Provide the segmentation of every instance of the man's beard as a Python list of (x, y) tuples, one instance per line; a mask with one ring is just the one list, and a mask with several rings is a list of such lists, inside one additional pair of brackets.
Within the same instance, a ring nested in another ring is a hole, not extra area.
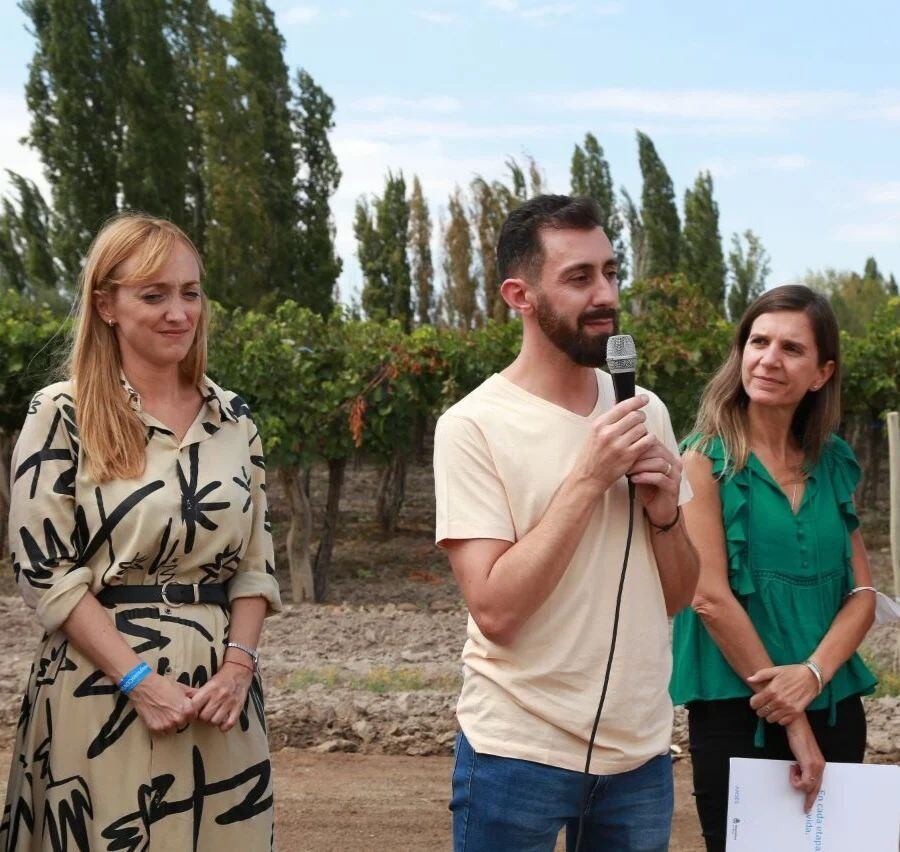
[[(602, 308), (586, 312), (579, 317), (575, 328), (568, 325), (561, 316), (552, 309), (543, 294), (537, 294), (536, 315), (539, 326), (550, 341), (576, 364), (587, 367), (601, 367), (606, 365), (606, 348), (609, 337), (618, 333), (618, 311), (610, 308)], [(611, 334), (601, 333), (588, 333), (584, 327), (585, 323), (599, 319), (612, 319), (613, 327)]]

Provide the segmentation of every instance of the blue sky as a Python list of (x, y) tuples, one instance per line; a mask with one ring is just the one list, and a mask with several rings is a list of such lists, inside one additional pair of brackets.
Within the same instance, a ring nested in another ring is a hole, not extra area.
[[(772, 259), (771, 285), (796, 279), (809, 268), (861, 269), (867, 255), (875, 256), (882, 270), (900, 275), (900, 66), (897, 49), (900, 3), (876, 0), (851, 5), (832, 2), (664, 2), (660, 0), (500, 0), (298, 3), (291, 0), (270, 0), (287, 45), (286, 58), (291, 70), (304, 66), (335, 100), (337, 126), (332, 140), (345, 175), (334, 203), (339, 251), (346, 265), (341, 285), (344, 296), (360, 287), (351, 222), (355, 200), (362, 194), (379, 191), (388, 168), (420, 177), (436, 219), (455, 185), (466, 185), (475, 174), (501, 178), (506, 157), (532, 155), (546, 174), (549, 190), (566, 192), (572, 147), (590, 130), (605, 148), (615, 182), (637, 198), (641, 190), (634, 130), (648, 132), (672, 175), (679, 201), (701, 168), (713, 172), (723, 240), (750, 227), (760, 235)], [(0, 164), (39, 179), (38, 158), (15, 142), (28, 128), (23, 89), (31, 47), (23, 15), (12, 0), (0, 0)]]

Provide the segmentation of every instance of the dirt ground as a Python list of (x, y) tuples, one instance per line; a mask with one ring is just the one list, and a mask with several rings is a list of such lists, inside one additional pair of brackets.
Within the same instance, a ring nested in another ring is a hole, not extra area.
[[(267, 620), (262, 648), (267, 713), (275, 772), (279, 850), (448, 850), (450, 831), (448, 804), (452, 745), (456, 732), (454, 709), (460, 681), (459, 657), (465, 637), (466, 612), (442, 553), (433, 544), (432, 483), (429, 465), (412, 466), (399, 530), (392, 536), (382, 534), (372, 520), (377, 473), (369, 464), (348, 469), (327, 603), (287, 605), (284, 613)], [(25, 682), (39, 632), (31, 614), (19, 600), (8, 570), (0, 572), (0, 659), (4, 659), (4, 677), (0, 679), (0, 794), (5, 791), (10, 748)], [(866, 700), (869, 723), (869, 761), (900, 762), (900, 696)], [(691, 852), (702, 848), (691, 792), (689, 758), (676, 762), (676, 810), (671, 849)], [(877, 585), (887, 589), (889, 568), (884, 512), (863, 517)], [(874, 629), (866, 641), (866, 653), (883, 669), (899, 672), (900, 629)], [(291, 597), (282, 545), (287, 522), (276, 480), (270, 488), (280, 578), (286, 603)], [(325, 476), (317, 469), (312, 479), (312, 501), (318, 511), (324, 504)], [(678, 711), (672, 741), (686, 751), (684, 715)]]
[[(324, 755), (288, 747), (272, 754), (276, 781), (276, 844), (278, 849), (299, 852), (421, 852), (450, 849), (451, 839), (448, 803), (452, 757), (417, 758), (401, 756), (347, 754), (338, 753)], [(674, 819), (671, 849), (677, 852), (703, 852), (694, 809), (679, 808)], [(678, 761), (675, 772), (677, 801), (690, 800), (690, 768), (687, 761)], [(8, 751), (0, 752), (0, 796), (4, 795), (10, 755)], [(562, 836), (556, 849), (565, 849)]]

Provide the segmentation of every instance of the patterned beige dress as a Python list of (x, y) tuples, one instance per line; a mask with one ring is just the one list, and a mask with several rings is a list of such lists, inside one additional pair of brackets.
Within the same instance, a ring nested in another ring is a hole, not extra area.
[[(153, 737), (117, 686), (71, 645), (59, 628), (84, 593), (116, 584), (227, 583), (229, 598), (264, 596), (271, 612), (281, 610), (265, 496), (265, 471), (260, 438), (244, 402), (205, 378), (200, 388), (205, 403), (182, 441), (142, 409), (138, 394), (123, 380), (123, 389), (147, 429), (147, 465), (140, 479), (92, 482), (81, 460), (71, 382), (47, 386), (33, 398), (13, 456), (10, 537), (13, 566), (21, 592), (46, 632), (35, 657), (23, 699), (0, 833), (0, 850), (114, 850), (164, 852), (196, 850), (268, 850), (273, 848), (273, 793), (261, 681), (257, 673), (238, 724), (225, 735), (212, 725), (195, 721), (178, 733)], [(221, 665), (229, 621), (229, 611), (218, 605), (117, 604), (106, 607), (119, 632), (153, 670), (197, 687), (206, 682)]]

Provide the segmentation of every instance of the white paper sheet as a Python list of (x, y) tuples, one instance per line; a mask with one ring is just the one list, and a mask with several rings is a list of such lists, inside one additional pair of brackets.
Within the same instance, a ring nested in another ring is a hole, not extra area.
[(803, 796), (791, 786), (788, 779), (791, 762), (756, 759), (732, 758), (730, 762), (729, 800), (727, 820), (727, 852), (889, 852), (897, 852), (900, 847), (900, 766), (828, 763), (818, 798), (810, 814), (803, 813)]

